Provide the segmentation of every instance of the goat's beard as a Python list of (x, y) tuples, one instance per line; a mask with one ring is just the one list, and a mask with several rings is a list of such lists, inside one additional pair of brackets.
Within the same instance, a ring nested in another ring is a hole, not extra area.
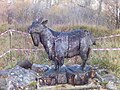
[(33, 43), (35, 46), (38, 46), (40, 41), (40, 37), (39, 34), (36, 33), (32, 33), (31, 35)]

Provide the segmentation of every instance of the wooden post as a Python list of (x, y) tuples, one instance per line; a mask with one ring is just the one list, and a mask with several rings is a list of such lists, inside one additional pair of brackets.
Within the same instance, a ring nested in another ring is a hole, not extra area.
[(12, 53), (11, 55), (12, 47), (12, 32), (13, 31), (9, 30), (10, 34), (9, 33), (10, 39), (10, 51), (9, 55), (10, 55), (11, 67), (13, 67), (12, 58)]

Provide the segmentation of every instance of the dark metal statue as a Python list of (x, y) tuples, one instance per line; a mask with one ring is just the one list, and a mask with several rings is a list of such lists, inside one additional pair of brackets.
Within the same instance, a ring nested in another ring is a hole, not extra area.
[(44, 47), (46, 52), (47, 52), (48, 56), (49, 59), (53, 61), (55, 65), (55, 69), (58, 70), (64, 63), (64, 58), (71, 58), (71, 57), (79, 55), (81, 58), (83, 62), (82, 65), (82, 69), (84, 69), (85, 65), (89, 55), (90, 51), (90, 47), (91, 45), (95, 45), (95, 39), (91, 32), (84, 30), (79, 29), (67, 32), (57, 32), (52, 30), (46, 26), (46, 24), (48, 21), (49, 20), (42, 21), (42, 18), (39, 19), (34, 21), (30, 27), (29, 26), (28, 30), (31, 35), (34, 45), (36, 46), (40, 45), (39, 44), (40, 41)]

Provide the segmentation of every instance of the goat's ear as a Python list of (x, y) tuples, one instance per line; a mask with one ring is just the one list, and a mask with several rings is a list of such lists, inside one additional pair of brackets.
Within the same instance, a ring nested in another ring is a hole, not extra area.
[(44, 17), (42, 17), (38, 19), (38, 22), (42, 22), (43, 18)]
[(44, 22), (43, 20), (41, 24), (43, 25), (46, 25), (48, 21), (49, 20), (45, 20)]
[(43, 18), (43, 17), (39, 18), (36, 18), (36, 21), (40, 23), (42, 22)]

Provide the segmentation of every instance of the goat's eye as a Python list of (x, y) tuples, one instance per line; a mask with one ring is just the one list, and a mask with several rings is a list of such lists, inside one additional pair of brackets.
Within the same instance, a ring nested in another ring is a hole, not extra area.
[(32, 23), (32, 26), (38, 26), (39, 24), (39, 23), (35, 21), (35, 22)]
[(35, 27), (38, 27), (38, 24), (36, 24)]

